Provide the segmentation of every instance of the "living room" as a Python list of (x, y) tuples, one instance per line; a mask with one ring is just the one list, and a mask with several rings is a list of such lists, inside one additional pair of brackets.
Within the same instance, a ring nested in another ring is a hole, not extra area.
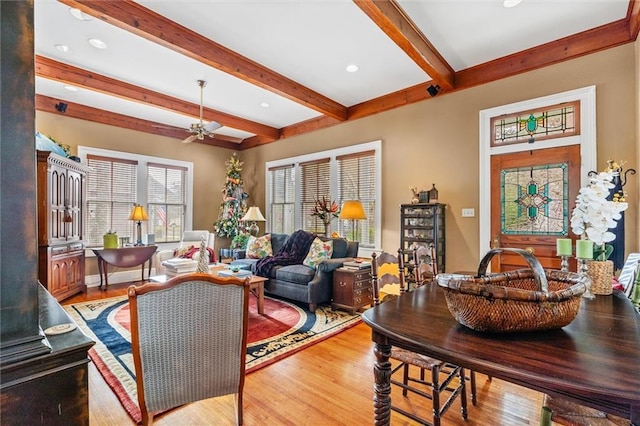
[[(410, 201), (410, 187), (430, 188), (434, 182), (439, 190), (440, 202), (447, 204), (447, 271), (475, 270), (481, 257), (480, 224), (478, 217), (463, 217), (462, 209), (480, 209), (479, 112), (490, 108), (591, 86), (596, 87), (597, 137), (597, 168), (604, 167), (606, 159), (626, 160), (628, 167), (637, 168), (640, 158), (638, 138), (640, 123), (638, 119), (640, 44), (636, 41), (460, 91), (445, 93), (426, 100), (351, 121), (244, 150), (236, 150), (194, 143), (182, 146), (179, 140), (73, 118), (61, 114), (35, 110), (35, 129), (71, 147), (72, 152), (83, 146), (193, 162), (193, 215), (191, 223), (193, 229), (210, 229), (218, 214), (221, 198), (220, 190), (225, 180), (225, 163), (235, 150), (244, 162), (243, 176), (251, 205), (260, 206), (263, 212), (267, 212), (265, 180), (267, 162), (381, 140), (381, 194), (378, 250), (396, 251), (400, 240), (400, 205)], [(626, 253), (638, 251), (638, 179), (625, 186), (630, 203), (626, 215)], [(95, 259), (87, 258), (87, 275), (96, 275)], [(372, 363), (370, 351), (364, 351), (360, 362)], [(2, 294), (15, 288), (3, 278)], [(271, 225), (267, 218), (266, 226), (261, 226), (261, 232), (268, 232)], [(223, 246), (228, 242), (221, 240), (216, 245)], [(295, 364), (292, 369), (305, 367)]]

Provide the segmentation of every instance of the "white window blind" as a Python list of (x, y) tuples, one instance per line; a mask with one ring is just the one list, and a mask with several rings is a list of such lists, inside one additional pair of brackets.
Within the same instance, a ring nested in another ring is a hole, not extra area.
[(315, 216), (311, 216), (316, 201), (324, 197), (330, 201), (331, 200), (330, 169), (330, 158), (326, 158), (300, 164), (302, 193), (301, 197), (302, 229), (315, 233), (325, 233), (324, 223)]
[(369, 255), (370, 251), (379, 249), (381, 244), (380, 221), (381, 141), (374, 141), (351, 146), (272, 161), (266, 163), (266, 192), (267, 230), (271, 232), (281, 232), (290, 233), (297, 229), (304, 229), (311, 232), (325, 233), (324, 223), (311, 215), (315, 201), (323, 196), (341, 206), (344, 200), (355, 199), (362, 201), (367, 219), (357, 221), (355, 228), (353, 221), (333, 220), (328, 231), (337, 231), (341, 236), (351, 240), (358, 240), (365, 256)]
[(292, 233), (295, 229), (295, 218), (294, 214), (295, 200), (295, 182), (294, 165), (290, 164), (279, 167), (269, 168), (268, 171), (271, 184), (270, 192), (271, 194), (271, 202), (269, 208), (269, 219), (271, 232), (278, 233)]
[(186, 191), (187, 167), (174, 166), (149, 162), (147, 166), (147, 210), (149, 219), (148, 224), (149, 232), (154, 233), (156, 242), (179, 241), (185, 227), (184, 221), (186, 209)]
[(119, 237), (128, 237), (134, 242), (134, 223), (128, 219), (136, 199), (137, 177), (136, 178), (137, 161), (93, 155), (87, 155), (87, 164), (91, 170), (87, 173), (87, 221), (86, 238), (88, 246), (101, 246), (103, 242), (103, 234), (110, 230), (116, 232)]
[(375, 242), (376, 194), (375, 152), (374, 150), (338, 156), (336, 159), (338, 167), (338, 197), (340, 204), (346, 200), (361, 200), (367, 219), (353, 222), (342, 220), (339, 224), (339, 234), (347, 236), (347, 239), (359, 241), (362, 247), (374, 247)]

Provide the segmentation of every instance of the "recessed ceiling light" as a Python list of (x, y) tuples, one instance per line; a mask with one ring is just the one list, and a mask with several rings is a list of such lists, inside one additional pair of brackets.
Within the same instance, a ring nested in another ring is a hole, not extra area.
[(260, 106), (264, 108), (269, 108), (270, 106), (270, 104), (266, 102), (262, 102), (261, 101)]
[(69, 8), (69, 11), (72, 16), (82, 21), (88, 21), (92, 19), (91, 17), (80, 10), (76, 8)]
[(71, 53), (71, 50), (69, 46), (61, 44), (56, 44), (55, 47), (58, 51), (65, 53)]
[(505, 8), (509, 8), (514, 7), (521, 3), (522, 0), (504, 0), (503, 3), (503, 5)]
[(360, 69), (359, 68), (358, 66), (354, 64), (351, 64), (346, 67), (346, 71), (352, 73), (356, 72)]
[(64, 85), (63, 87), (67, 90), (74, 92), (77, 92), (79, 89), (77, 87), (69, 85)]
[(103, 41), (99, 39), (93, 38), (92, 38), (88, 40), (89, 44), (96, 48), (101, 49), (105, 49), (107, 48), (107, 44)]

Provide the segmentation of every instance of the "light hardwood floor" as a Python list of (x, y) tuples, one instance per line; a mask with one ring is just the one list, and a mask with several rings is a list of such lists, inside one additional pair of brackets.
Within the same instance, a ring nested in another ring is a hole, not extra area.
[[(246, 376), (244, 395), (244, 417), (246, 425), (373, 425), (373, 346), (369, 327), (364, 324), (359, 325)], [(469, 402), (468, 421), (462, 419), (457, 401), (445, 415), (442, 424), (446, 426), (514, 426), (538, 424), (541, 399), (540, 393), (496, 379), (490, 381), (483, 375), (478, 375), (478, 405), (473, 407)], [(157, 418), (155, 423), (159, 426), (214, 425), (231, 425), (235, 423), (232, 397), (222, 397), (190, 404), (171, 411)], [(134, 424), (93, 364), (89, 364), (89, 390), (90, 422), (92, 426), (130, 425)], [(67, 304), (126, 294), (127, 284), (115, 284), (105, 291), (93, 288), (62, 303)], [(418, 412), (427, 413), (429, 403), (411, 395), (406, 403)], [(403, 426), (418, 424), (392, 412), (392, 425)], [(394, 401), (403, 397), (395, 389), (392, 394)]]

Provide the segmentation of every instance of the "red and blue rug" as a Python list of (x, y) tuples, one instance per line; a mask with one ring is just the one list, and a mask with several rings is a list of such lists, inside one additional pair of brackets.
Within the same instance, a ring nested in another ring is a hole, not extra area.
[[(327, 306), (320, 306), (315, 313), (310, 313), (299, 304), (265, 296), (264, 315), (257, 314), (256, 297), (250, 297), (248, 340), (246, 360), (246, 372), (250, 373), (275, 362), (347, 329), (359, 323), (361, 316), (333, 310)], [(64, 306), (66, 310), (82, 330), (97, 343), (89, 352), (90, 358), (131, 417), (137, 422), (142, 420), (137, 400), (135, 373), (131, 348), (129, 305), (126, 295), (114, 298), (104, 299)]]

